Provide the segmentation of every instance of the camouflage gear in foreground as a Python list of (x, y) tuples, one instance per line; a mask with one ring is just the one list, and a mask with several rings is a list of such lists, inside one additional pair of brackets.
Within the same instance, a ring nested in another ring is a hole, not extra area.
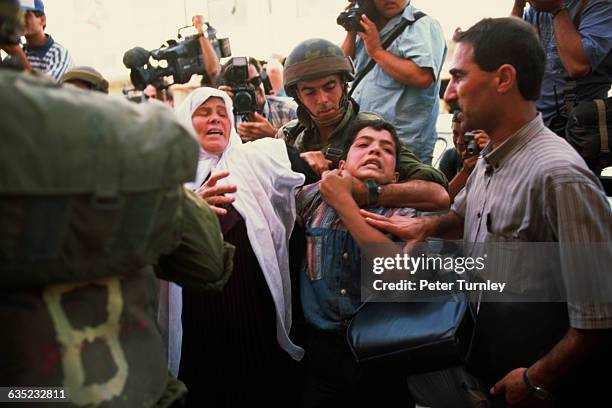
[(168, 376), (164, 345), (156, 322), (158, 282), (151, 266), (159, 260), (159, 275), (181, 284), (201, 288), (219, 288), (227, 281), (231, 267), (231, 250), (223, 243), (217, 218), (204, 202), (182, 188), (182, 183), (193, 179), (198, 151), (197, 144), (187, 131), (176, 122), (171, 110), (154, 104), (138, 105), (104, 95), (63, 88), (32, 76), (0, 69), (0, 105), (4, 108), (0, 126), (0, 311), (0, 324), (4, 331), (0, 339), (0, 385), (64, 387), (74, 406), (144, 407), (170, 406), (185, 394), (185, 386)]

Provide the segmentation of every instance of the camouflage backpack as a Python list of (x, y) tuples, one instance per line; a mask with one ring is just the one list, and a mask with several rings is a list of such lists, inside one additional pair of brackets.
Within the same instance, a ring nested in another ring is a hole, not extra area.
[(198, 152), (196, 142), (187, 131), (177, 123), (171, 111), (157, 103), (141, 106), (100, 94), (60, 87), (32, 76), (0, 70), (0, 228), (0, 325), (5, 333), (0, 338), (0, 384), (7, 386), (62, 386), (74, 406), (168, 407), (186, 393), (185, 386), (168, 375), (163, 341), (156, 323), (158, 283), (151, 266), (159, 257), (163, 276), (181, 283), (206, 288), (219, 288), (227, 279), (229, 269), (216, 215), (206, 205), (182, 188), (181, 183), (193, 179)]

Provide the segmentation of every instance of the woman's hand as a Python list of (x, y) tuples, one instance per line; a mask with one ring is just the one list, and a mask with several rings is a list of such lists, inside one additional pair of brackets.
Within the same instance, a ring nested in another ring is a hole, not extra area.
[(230, 193), (237, 193), (237, 185), (216, 185), (217, 181), (230, 175), (230, 171), (223, 171), (218, 173), (212, 174), (210, 178), (200, 188), (195, 191), (197, 195), (208, 203), (213, 211), (218, 215), (222, 216), (227, 214), (227, 210), (219, 206), (229, 205), (235, 201), (235, 197), (227, 197), (223, 194)]

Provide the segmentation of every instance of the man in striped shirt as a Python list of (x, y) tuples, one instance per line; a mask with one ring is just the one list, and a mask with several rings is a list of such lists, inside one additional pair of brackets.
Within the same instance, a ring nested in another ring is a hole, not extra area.
[[(514, 277), (519, 276), (526, 289), (541, 288), (563, 280), (567, 302), (551, 303), (549, 299), (539, 299), (541, 303), (482, 303), (479, 311), (477, 333), (471, 359), (471, 370), (489, 387), (496, 406), (523, 404), (548, 404), (537, 399), (553, 399), (555, 406), (588, 406), (606, 393), (602, 377), (596, 376), (594, 367), (610, 369), (609, 347), (601, 347), (612, 332), (612, 294), (609, 264), (600, 267), (602, 259), (610, 261), (612, 234), (612, 213), (598, 180), (568, 143), (545, 127), (536, 107), (545, 66), (545, 54), (533, 29), (517, 18), (483, 19), (465, 32), (457, 31), (453, 39), (457, 44), (451, 73), (452, 79), (445, 93), (446, 102), (458, 102), (464, 113), (465, 127), (483, 129), (492, 141), (483, 151), (465, 189), (457, 196), (450, 212), (438, 216), (388, 220), (369, 215), (367, 221), (408, 241), (423, 241), (429, 236), (463, 235), (466, 245), (494, 243), (498, 248), (515, 248), (514, 258), (495, 267)], [(524, 248), (556, 247), (556, 257), (543, 253), (540, 258), (559, 267), (547, 275), (541, 269), (530, 269), (526, 275), (524, 265), (537, 260), (537, 255), (526, 260)], [(575, 297), (573, 293), (585, 293), (585, 288), (593, 293), (604, 293), (596, 298)], [(585, 243), (598, 251), (571, 252), (573, 246), (586, 247)]]
[(21, 0), (21, 8), (26, 11), (25, 18), (25, 33), (26, 43), (23, 48), (27, 59), (30, 64), (32, 69), (42, 72), (56, 80), (59, 81), (67, 70), (72, 64), (70, 53), (65, 47), (58, 43), (49, 35), (45, 33), (46, 23), (46, 17), (42, 0)]

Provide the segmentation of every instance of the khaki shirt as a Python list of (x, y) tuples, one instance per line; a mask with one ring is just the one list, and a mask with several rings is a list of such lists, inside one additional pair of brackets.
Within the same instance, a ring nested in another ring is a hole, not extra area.
[[(293, 120), (281, 128), (277, 133), (276, 138), (281, 138), (301, 152), (321, 150), (324, 154), (331, 145), (345, 147), (346, 132), (344, 130), (355, 120), (366, 119), (372, 113), (366, 112), (355, 113), (354, 107), (350, 104), (348, 110), (342, 120), (331, 135), (328, 143), (324, 145), (318, 142), (319, 136), (315, 125), (304, 126), (299, 120)], [(399, 167), (400, 181), (415, 180), (431, 181), (439, 184), (447, 188), (448, 182), (443, 173), (431, 166), (422, 163), (405, 144), (400, 141)], [(289, 131), (297, 126), (303, 127), (296, 136)], [(346, 157), (346, 150), (343, 155)]]

